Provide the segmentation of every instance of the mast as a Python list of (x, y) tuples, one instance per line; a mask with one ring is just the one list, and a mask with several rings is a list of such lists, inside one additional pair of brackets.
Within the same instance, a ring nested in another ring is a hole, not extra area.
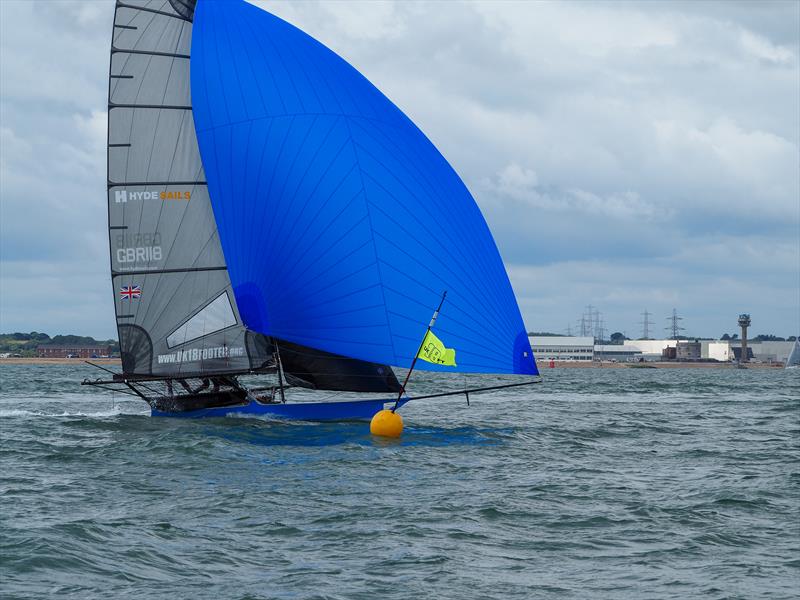
[(287, 401), (285, 399), (284, 384), (283, 367), (281, 361), (280, 353), (280, 349), (278, 344), (276, 341), (275, 346), (275, 357), (280, 394), (281, 402), (284, 403)]

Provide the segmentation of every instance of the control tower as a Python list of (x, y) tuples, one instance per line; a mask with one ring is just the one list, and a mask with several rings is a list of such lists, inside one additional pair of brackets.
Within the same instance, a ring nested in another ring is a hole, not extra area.
[(738, 323), (741, 328), (741, 357), (740, 362), (744, 363), (748, 362), (747, 341), (747, 329), (751, 324), (751, 319), (749, 314), (739, 314)]

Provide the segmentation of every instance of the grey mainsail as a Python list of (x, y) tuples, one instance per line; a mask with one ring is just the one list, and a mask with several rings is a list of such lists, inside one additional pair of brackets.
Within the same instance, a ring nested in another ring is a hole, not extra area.
[(190, 94), (190, 54), (194, 0), (124, 0), (116, 3), (110, 65), (108, 117), (108, 205), (112, 276), (123, 369), (126, 374), (177, 376), (200, 373), (243, 372), (263, 366), (272, 356), (272, 345), (262, 336), (248, 332), (241, 322), (220, 244), (195, 133)]
[[(108, 196), (112, 281), (124, 374), (173, 378), (254, 371), (273, 365), (277, 341), (248, 330), (242, 322), (222, 251), (195, 131), (190, 90), (190, 54), (195, 0), (117, 0), (110, 60), (108, 119)], [(359, 391), (395, 391), (400, 388), (391, 367), (323, 352), (287, 343), (286, 374), (299, 384), (320, 389)]]

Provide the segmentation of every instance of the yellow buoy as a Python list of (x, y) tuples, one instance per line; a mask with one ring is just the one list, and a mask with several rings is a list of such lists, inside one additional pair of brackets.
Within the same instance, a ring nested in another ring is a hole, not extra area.
[(370, 431), (373, 435), (385, 437), (399, 437), (403, 429), (403, 421), (401, 416), (397, 413), (390, 410), (381, 410), (374, 415), (370, 424)]

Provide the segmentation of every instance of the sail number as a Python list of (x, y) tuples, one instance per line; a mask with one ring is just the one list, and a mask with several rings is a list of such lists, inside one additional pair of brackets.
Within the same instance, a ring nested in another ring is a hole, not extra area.
[(159, 246), (146, 246), (144, 247), (135, 247), (121, 248), (117, 250), (117, 262), (122, 263), (141, 262), (160, 261), (162, 258), (162, 248)]
[(121, 234), (114, 236), (114, 240), (116, 248), (116, 258), (118, 263), (135, 263), (157, 261), (162, 260), (161, 234), (159, 232), (149, 233)]

